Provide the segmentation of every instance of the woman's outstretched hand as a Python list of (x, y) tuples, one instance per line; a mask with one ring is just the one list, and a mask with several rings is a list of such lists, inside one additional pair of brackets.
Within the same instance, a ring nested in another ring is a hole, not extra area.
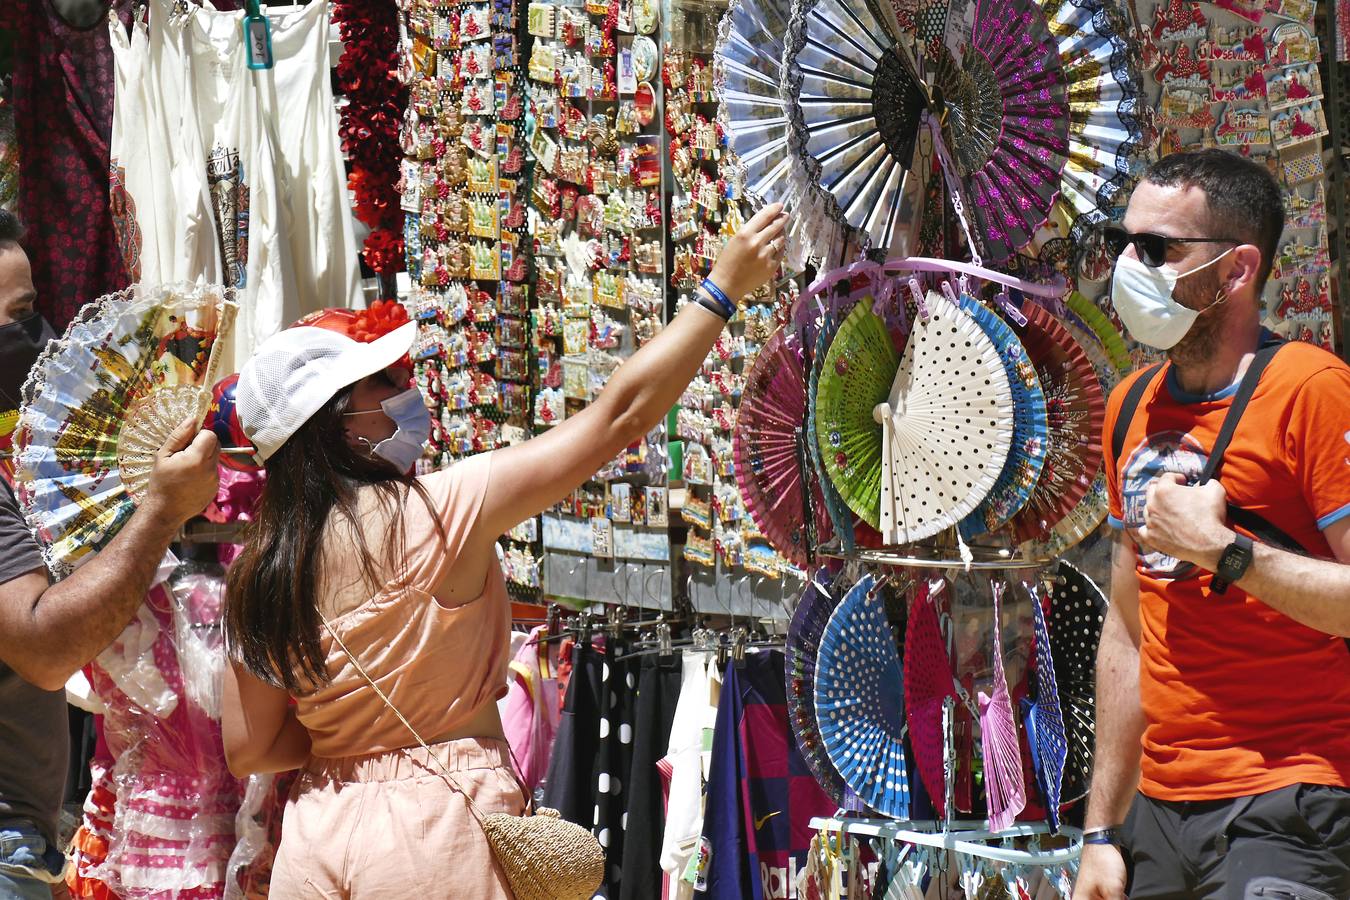
[(764, 207), (743, 225), (719, 252), (709, 277), (711, 281), (737, 303), (773, 279), (779, 271), (787, 241), (786, 227), (788, 218), (781, 203), (773, 203)]

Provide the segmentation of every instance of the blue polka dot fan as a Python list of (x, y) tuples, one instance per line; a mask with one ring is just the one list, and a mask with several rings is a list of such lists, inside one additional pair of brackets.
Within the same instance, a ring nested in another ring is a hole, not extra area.
[(821, 638), (815, 677), (815, 703), (821, 739), (827, 754), (846, 784), (871, 808), (884, 815), (902, 819), (909, 817), (910, 799), (904, 745), (903, 677), (900, 658), (876, 578), (867, 574), (845, 596), (833, 612)]

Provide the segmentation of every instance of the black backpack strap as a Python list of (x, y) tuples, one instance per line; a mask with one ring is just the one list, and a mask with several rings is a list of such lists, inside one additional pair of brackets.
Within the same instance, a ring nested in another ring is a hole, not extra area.
[(1234, 524), (1240, 526), (1262, 542), (1287, 551), (1305, 555), (1311, 553), (1300, 542), (1258, 514), (1250, 510), (1230, 503), (1227, 507), (1228, 519)]
[(1255, 391), (1262, 374), (1277, 353), (1284, 345), (1284, 341), (1273, 341), (1265, 344), (1258, 350), (1243, 377), (1204, 467), (1198, 479), (1198, 484), (1204, 484), (1218, 475), (1224, 456), (1242, 416)]
[(1118, 467), (1128, 431), (1144, 393), (1163, 367), (1163, 363), (1156, 363), (1141, 374), (1130, 386), (1118, 414), (1112, 433), (1112, 449), (1114, 462)]

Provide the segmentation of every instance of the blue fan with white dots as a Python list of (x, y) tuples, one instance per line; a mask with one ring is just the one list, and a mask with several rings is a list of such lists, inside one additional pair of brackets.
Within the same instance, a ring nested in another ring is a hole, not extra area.
[(961, 309), (972, 317), (994, 344), (1006, 370), (1013, 399), (1013, 425), (1011, 449), (999, 475), (984, 500), (960, 522), (961, 536), (967, 540), (1002, 527), (1023, 507), (1030, 498), (1045, 465), (1048, 442), (1048, 424), (1046, 400), (1037, 374), (1021, 342), (1008, 324), (991, 309), (963, 293), (960, 298)]
[(1058, 831), (1063, 779), (1068, 747), (1051, 649), (1050, 638), (1041, 597), (1035, 587), (1028, 585), (1034, 612), (1036, 698), (1034, 702), (1023, 701), (1028, 745), (1039, 790), (1046, 809), (1048, 823), (1053, 831)]
[(833, 612), (821, 638), (815, 676), (815, 704), (821, 739), (827, 754), (846, 784), (877, 813), (901, 819), (909, 818), (910, 803), (904, 740), (903, 676), (900, 657), (876, 580), (867, 574), (845, 596)]

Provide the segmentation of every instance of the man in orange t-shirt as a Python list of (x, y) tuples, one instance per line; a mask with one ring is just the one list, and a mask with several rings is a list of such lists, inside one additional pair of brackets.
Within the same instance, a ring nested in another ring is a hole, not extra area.
[[(1111, 601), (1098, 652), (1096, 758), (1075, 900), (1109, 900), (1130, 898), (1350, 898), (1350, 650), (1342, 638), (1350, 635), (1350, 367), (1324, 350), (1294, 342), (1269, 355), (1275, 337), (1261, 328), (1261, 296), (1285, 221), (1281, 192), (1265, 167), (1223, 151), (1209, 150), (1165, 156), (1134, 189), (1122, 226), (1103, 229), (1104, 248), (1116, 258), (1111, 299), (1134, 339), (1167, 352), (1168, 364), (1132, 375), (1112, 393), (1103, 430), (1112, 524), (1118, 529), (1112, 568)], [(1269, 356), (1212, 480), (1198, 484), (1250, 364)]]

